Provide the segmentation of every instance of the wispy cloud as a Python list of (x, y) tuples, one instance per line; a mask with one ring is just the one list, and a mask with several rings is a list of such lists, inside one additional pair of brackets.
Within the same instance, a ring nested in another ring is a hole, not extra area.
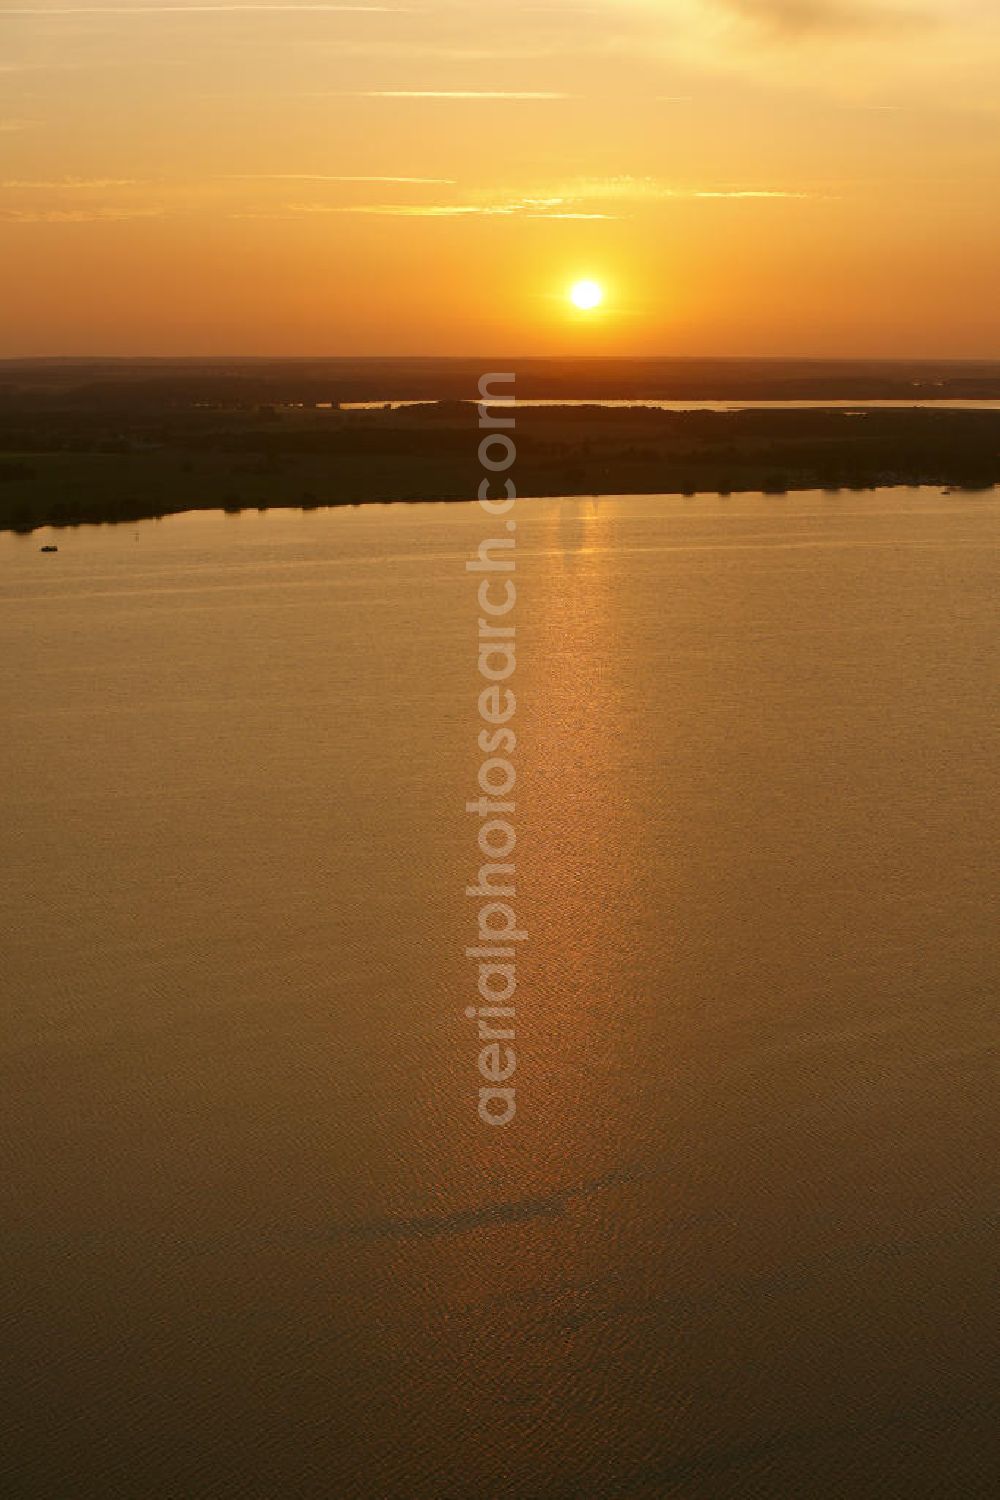
[(95, 15), (107, 15), (139, 17), (180, 14), (229, 14), (233, 15), (286, 13), (405, 14), (411, 11), (412, 7), (387, 5), (314, 4), (275, 3), (271, 4), (163, 4), (139, 7), (119, 5), (59, 7), (27, 7), (7, 8), (0, 12), (0, 20), (3, 16), (28, 17), (69, 17)]
[(140, 184), (140, 179), (86, 178), (65, 178), (61, 179), (10, 179), (0, 181), (0, 190), (49, 190), (104, 189), (135, 186)]
[[(383, 63), (401, 60), (411, 64), (427, 61), (440, 61), (462, 64), (486, 63), (491, 65), (508, 63), (547, 62), (564, 55), (563, 50), (554, 45), (538, 45), (513, 41), (504, 45), (425, 43), (394, 39), (388, 41), (383, 34), (362, 41), (337, 38), (337, 55), (339, 59), (377, 59)], [(304, 91), (304, 97), (333, 97), (338, 96), (328, 89)]]
[(245, 174), (231, 174), (224, 180), (235, 181), (318, 182), (344, 184), (374, 184), (455, 186), (457, 180), (449, 178), (384, 175), (340, 175), (313, 173), (249, 173)]
[(0, 133), (9, 133), (22, 131), (30, 127), (35, 122), (25, 119), (16, 119), (0, 120)]
[(807, 192), (784, 190), (758, 189), (677, 189), (664, 192), (661, 196), (665, 198), (699, 199), (752, 200), (815, 200), (819, 195)]
[(288, 207), (293, 214), (339, 214), (384, 217), (445, 219), (483, 217), (492, 218), (545, 218), (601, 220), (616, 217), (605, 213), (577, 211), (570, 201), (560, 198), (525, 198), (507, 200), (449, 204), (367, 204), (359, 205), (293, 204)]
[[(778, 187), (735, 184), (679, 185), (653, 179), (624, 176), (604, 179), (578, 179), (560, 184), (552, 184), (527, 195), (497, 188), (476, 190), (457, 202), (384, 202), (365, 203), (330, 201), (292, 202), (273, 209), (249, 209), (233, 217), (288, 218), (329, 215), (448, 220), (475, 219), (542, 219), (576, 221), (610, 221), (632, 216), (619, 211), (617, 206), (649, 207), (670, 201), (727, 200), (797, 201), (818, 199), (827, 195)], [(356, 179), (328, 178), (319, 174), (274, 174), (273, 180), (333, 182)], [(379, 181), (370, 177), (360, 181)]]
[[(622, 9), (632, 16), (636, 30), (624, 40), (631, 58), (657, 59), (675, 75), (678, 67), (686, 70), (676, 80), (700, 77), (706, 82), (736, 75), (748, 79), (758, 95), (770, 85), (801, 95), (807, 88), (831, 98), (863, 100), (866, 94), (891, 98), (902, 84), (908, 92), (938, 95), (957, 79), (976, 75), (980, 93), (996, 48), (996, 0), (621, 0)], [(970, 43), (974, 44), (978, 60), (973, 64)]]
[(0, 221), (13, 223), (36, 224), (63, 224), (109, 222), (156, 218), (161, 217), (161, 209), (119, 209), (107, 207), (93, 207), (68, 209), (50, 208), (0, 209)]
[(519, 100), (524, 101), (541, 100), (546, 101), (567, 99), (573, 96), (564, 93), (544, 91), (480, 90), (367, 90), (352, 92), (351, 97), (392, 99), (479, 100)]
[(884, 0), (715, 0), (726, 9), (737, 12), (739, 17), (774, 31), (791, 34), (876, 28), (897, 23), (921, 22), (929, 19), (925, 14), (908, 8), (903, 11)]
[[(678, 184), (651, 178), (625, 176), (539, 184), (528, 194), (502, 186), (466, 188), (460, 200), (351, 202), (335, 191), (339, 186), (395, 186), (414, 189), (457, 188), (457, 179), (371, 174), (295, 173), (226, 174), (186, 185), (200, 188), (199, 211), (222, 212), (235, 219), (288, 219), (328, 215), (415, 219), (542, 219), (576, 221), (611, 221), (673, 201), (823, 201), (829, 194), (768, 185), (722, 184)], [(24, 195), (18, 207), (4, 210), (5, 218), (22, 222), (76, 222), (155, 217), (191, 208), (190, 191), (182, 205), (177, 198), (178, 184), (155, 178), (11, 178), (0, 180), (0, 193)], [(329, 185), (332, 194), (321, 201), (225, 203), (225, 184)], [(156, 186), (154, 206), (104, 203), (93, 207), (89, 194)], [(40, 206), (30, 195), (39, 193), (50, 195)]]
[(746, 199), (751, 200), (813, 200), (827, 196), (808, 191), (771, 187), (744, 186), (740, 184), (696, 185), (675, 184), (648, 177), (621, 176), (602, 179), (577, 179), (567, 183), (561, 188), (565, 197), (578, 202), (609, 200), (648, 203), (676, 200)]

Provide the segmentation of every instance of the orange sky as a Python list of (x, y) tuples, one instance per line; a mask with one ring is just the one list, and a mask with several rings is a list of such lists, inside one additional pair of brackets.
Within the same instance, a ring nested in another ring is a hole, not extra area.
[[(1000, 300), (996, 295), (1000, 145), (1000, 5), (992, 0), (432, 0), (364, 5), (127, 0), (102, 4), (0, 1), (0, 272), (5, 290), (0, 353), (681, 353), (1000, 356)], [(564, 294), (582, 276), (602, 282), (607, 298), (599, 313), (575, 313)]]

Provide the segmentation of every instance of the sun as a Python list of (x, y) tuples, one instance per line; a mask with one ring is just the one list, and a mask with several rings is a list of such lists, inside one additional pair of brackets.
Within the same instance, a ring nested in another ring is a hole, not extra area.
[(604, 295), (601, 285), (591, 280), (581, 280), (573, 285), (569, 293), (570, 300), (576, 308), (585, 311), (589, 311), (596, 308), (602, 303)]

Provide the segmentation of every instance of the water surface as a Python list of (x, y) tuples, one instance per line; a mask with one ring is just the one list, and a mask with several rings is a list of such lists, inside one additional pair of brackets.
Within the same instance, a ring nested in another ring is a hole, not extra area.
[(520, 1114), (507, 1133), (491, 1134), (476, 1119), (466, 887), (478, 862), (465, 802), (476, 793), (476, 607), (464, 563), (485, 531), (479, 507), (416, 505), (233, 516), (203, 513), (55, 534), (0, 539), (0, 800), (5, 831), (0, 913), (9, 940), (3, 1038), (3, 1138), (15, 1164), (3, 1187), (4, 1344), (17, 1361), (6, 1491), (14, 1496), (370, 1500), (957, 1497), (995, 1493), (998, 1162), (997, 1045), (997, 499), (897, 490), (870, 494), (526, 501), (519, 506), (519, 909), (531, 934), (521, 969)]
[[(612, 399), (519, 398), (514, 400), (502, 399), (492, 402), (494, 406), (507, 405), (517, 408), (585, 408), (590, 407), (638, 409), (653, 409), (674, 412), (708, 411), (725, 412), (756, 410), (776, 412), (795, 410), (841, 410), (850, 411), (907, 410), (1000, 411), (1000, 401), (987, 399), (922, 398), (906, 399), (807, 399), (719, 400), (634, 398)], [(396, 399), (388, 401), (341, 402), (343, 410), (379, 410), (389, 407), (393, 409), (439, 404), (434, 399)], [(321, 408), (333, 403), (317, 403)]]

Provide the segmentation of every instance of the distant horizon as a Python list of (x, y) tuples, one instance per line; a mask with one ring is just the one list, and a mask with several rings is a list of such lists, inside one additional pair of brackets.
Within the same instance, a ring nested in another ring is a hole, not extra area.
[(772, 365), (778, 364), (926, 366), (1000, 366), (1000, 352), (994, 355), (876, 354), (856, 354), (634, 353), (536, 352), (520, 354), (490, 352), (438, 353), (335, 353), (331, 352), (263, 353), (225, 353), (76, 353), (0, 354), (0, 365), (60, 363), (98, 364), (103, 363), (276, 363), (285, 362), (404, 363), (408, 362), (522, 364), (556, 361), (568, 363), (729, 363)]

